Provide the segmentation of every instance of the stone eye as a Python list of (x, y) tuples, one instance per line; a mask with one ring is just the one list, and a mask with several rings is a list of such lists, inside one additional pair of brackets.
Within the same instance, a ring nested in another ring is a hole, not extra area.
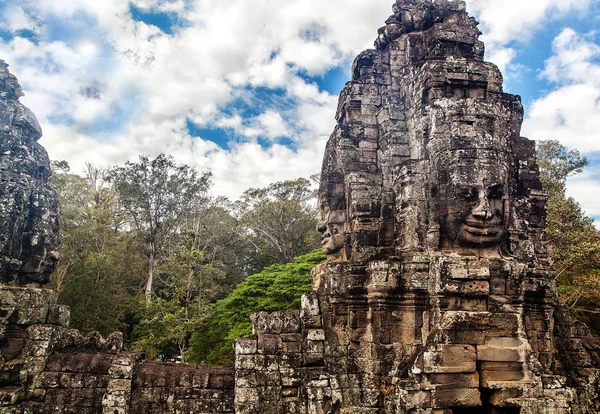
[(468, 201), (472, 201), (477, 199), (477, 190), (475, 189), (469, 189), (465, 188), (460, 190), (457, 195), (461, 198)]
[(488, 194), (488, 198), (491, 199), (499, 199), (503, 198), (504, 194), (504, 191), (502, 186), (495, 186), (491, 188), (490, 187)]

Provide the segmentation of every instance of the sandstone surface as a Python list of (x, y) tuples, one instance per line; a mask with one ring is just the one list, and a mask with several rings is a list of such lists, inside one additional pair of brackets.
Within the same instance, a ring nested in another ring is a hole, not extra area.
[(361, 53), (354, 62), (351, 78), (340, 95), (336, 117), (337, 124), (326, 146), (319, 193), (323, 247), (329, 261), (313, 270), (313, 290), (304, 296), (299, 314), (257, 314), (252, 318), (257, 340), (238, 341), (236, 360), (236, 413), (508, 413), (600, 413), (600, 342), (560, 304), (544, 236), (546, 196), (540, 183), (534, 142), (520, 136), (523, 111), (520, 97), (502, 92), (502, 75), (494, 64), (486, 62), (477, 22), (467, 14), (464, 1), (397, 0), (386, 25), (379, 30), (374, 49)]
[(51, 172), (49, 159), (45, 149), (37, 142), (43, 133), (34, 114), (18, 100), (24, 94), (17, 80), (8, 70), (8, 65), (0, 59), (0, 283), (41, 286), (49, 282), (51, 274), (59, 257), (60, 238), (58, 197), (48, 183)]

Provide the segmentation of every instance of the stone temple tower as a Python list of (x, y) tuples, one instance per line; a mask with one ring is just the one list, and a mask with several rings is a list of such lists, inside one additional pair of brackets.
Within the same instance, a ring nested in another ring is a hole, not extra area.
[(16, 78), (8, 70), (8, 65), (0, 58), (0, 283), (18, 285), (43, 286), (48, 283), (59, 256), (60, 241), (58, 196), (48, 183), (51, 172), (50, 162), (46, 151), (38, 142), (42, 135), (40, 126), (34, 114), (18, 100), (24, 93)]
[(467, 14), (463, 1), (397, 0), (385, 27), (381, 28), (373, 50), (362, 52), (353, 63), (352, 78), (340, 95), (335, 127), (325, 151), (319, 195), (323, 247), (329, 261), (313, 270), (313, 290), (304, 295), (300, 312), (252, 315), (256, 339), (236, 342), (236, 413), (533, 413), (600, 413), (600, 344), (583, 325), (571, 318), (559, 301), (544, 238), (546, 196), (541, 187), (533, 142), (519, 135), (524, 112), (519, 97), (502, 91), (502, 76), (496, 66), (484, 61), (484, 47), (475, 20)]

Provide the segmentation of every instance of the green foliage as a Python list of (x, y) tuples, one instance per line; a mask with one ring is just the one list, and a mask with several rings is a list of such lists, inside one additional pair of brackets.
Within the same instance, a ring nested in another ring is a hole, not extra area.
[(198, 234), (192, 230), (188, 230), (187, 237), (179, 248), (159, 266), (155, 291), (156, 298), (149, 304), (138, 303), (134, 310), (134, 316), (138, 321), (132, 333), (132, 345), (134, 349), (145, 352), (150, 355), (157, 355), (160, 351), (168, 354), (179, 353), (185, 362), (190, 337), (206, 319), (210, 304), (228, 292), (225, 288), (226, 272), (217, 264), (208, 263), (199, 248), (202, 244)]
[(581, 173), (584, 167), (589, 165), (588, 160), (580, 155), (579, 151), (575, 150), (567, 150), (559, 141), (553, 140), (539, 141), (537, 145), (538, 162), (540, 169), (543, 188), (551, 194), (558, 192), (564, 194), (566, 181), (569, 176)]
[[(180, 226), (182, 234), (184, 230), (192, 231), (195, 235), (194, 239), (195, 249), (202, 253), (204, 260), (225, 272), (225, 278), (219, 281), (219, 287), (222, 291), (217, 299), (222, 298), (246, 277), (245, 269), (251, 245), (239, 225), (238, 221), (231, 213), (231, 204), (226, 198), (217, 198), (186, 212)], [(169, 255), (177, 252), (170, 251)]]
[[(175, 164), (172, 158), (162, 155), (153, 160), (140, 156), (140, 161), (107, 171), (88, 165), (84, 177), (68, 173), (67, 163), (56, 163), (52, 182), (61, 199), (63, 218), (63, 258), (53, 278), (54, 288), (59, 292), (61, 303), (71, 306), (73, 326), (84, 331), (98, 330), (105, 335), (118, 329), (125, 332), (128, 347), (154, 355), (163, 352), (168, 355), (179, 354), (187, 360), (190, 339), (193, 333), (211, 335), (200, 340), (190, 356), (211, 354), (210, 361), (231, 357), (231, 340), (250, 333), (249, 313), (261, 310), (273, 311), (297, 306), (300, 295), (310, 288), (310, 268), (324, 257), (319, 253), (298, 259), (287, 267), (273, 266), (240, 285), (235, 294), (213, 306), (215, 302), (226, 297), (250, 271), (282, 259), (281, 252), (305, 252), (317, 245), (314, 218), (313, 195), (306, 180), (277, 183), (266, 188), (248, 190), (240, 203), (234, 205), (224, 198), (208, 198), (209, 174), (198, 175), (191, 167)], [(228, 313), (228, 307), (237, 311)]]
[(238, 206), (241, 216), (240, 221), (256, 251), (252, 256), (254, 260), (253, 270), (257, 271), (266, 265), (274, 263), (289, 263), (297, 256), (308, 252), (318, 247), (319, 236), (316, 230), (316, 211), (314, 195), (308, 180), (302, 178), (293, 180), (274, 183), (265, 188), (252, 188), (244, 192)]
[(326, 259), (322, 251), (318, 250), (296, 258), (292, 263), (272, 265), (264, 269), (259, 273), (250, 276), (225, 298), (214, 304), (210, 311), (210, 319), (196, 332), (192, 336), (190, 343), (189, 359), (196, 362), (205, 362), (217, 365), (231, 364), (233, 356), (232, 341), (236, 339), (251, 336), (250, 314), (261, 311), (273, 312), (299, 308), (301, 295), (310, 289), (312, 284), (311, 273), (312, 268)]
[(183, 214), (205, 198), (205, 194), (210, 185), (210, 173), (207, 172), (199, 176), (194, 168), (184, 164), (180, 165), (176, 164), (171, 156), (162, 154), (152, 161), (147, 156), (140, 156), (138, 164), (129, 162), (123, 167), (114, 167), (110, 173), (110, 178), (119, 197), (119, 201), (128, 213), (139, 236), (146, 246), (145, 250), (148, 258), (148, 274), (145, 289), (145, 295), (148, 303), (152, 300), (155, 262), (167, 240), (177, 229)]
[(101, 171), (89, 164), (85, 178), (72, 174), (55, 172), (51, 178), (51, 183), (59, 194), (63, 216), (63, 237), (61, 261), (52, 278), (52, 287), (59, 292), (59, 302), (71, 306), (71, 326), (84, 331), (98, 330), (104, 335), (117, 330), (124, 330), (123, 317), (127, 309), (127, 300), (136, 294), (143, 279), (144, 265), (145, 261), (135, 236), (128, 232), (119, 231), (122, 221), (115, 203), (114, 194), (99, 181)]
[(196, 331), (206, 319), (208, 310), (207, 306), (195, 306), (188, 309), (181, 306), (177, 298), (157, 298), (149, 304), (145, 303), (145, 298), (140, 295), (133, 301), (131, 310), (138, 322), (135, 326), (131, 335), (131, 342), (133, 350), (144, 352), (149, 356), (155, 356), (161, 353), (168, 355), (180, 354), (186, 362), (186, 353), (189, 339), (192, 333)]
[(558, 142), (550, 140), (538, 142), (538, 160), (543, 186), (548, 193), (547, 216), (547, 237), (550, 244), (550, 253), (557, 271), (558, 292), (570, 308), (597, 333), (600, 333), (600, 233), (595, 227), (592, 219), (584, 214), (579, 204), (572, 198), (565, 195), (567, 177), (581, 172), (584, 167), (588, 165), (588, 161), (575, 150), (569, 151)]
[(116, 167), (111, 172), (110, 177), (119, 196), (120, 202), (132, 217), (139, 232), (146, 237), (144, 241), (149, 242), (163, 231), (169, 231), (175, 226), (181, 215), (203, 196), (210, 184), (210, 173), (205, 173), (199, 177), (194, 168), (184, 164), (178, 166), (171, 156), (160, 154), (156, 159), (152, 160), (145, 156), (140, 156), (138, 163), (127, 162), (124, 167)]

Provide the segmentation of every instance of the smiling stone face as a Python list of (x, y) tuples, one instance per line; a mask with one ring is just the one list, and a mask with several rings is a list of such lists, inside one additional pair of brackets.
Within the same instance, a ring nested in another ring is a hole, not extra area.
[(319, 223), (318, 228), (322, 235), (321, 247), (323, 252), (327, 257), (327, 261), (341, 261), (345, 260), (345, 254), (344, 250), (345, 244), (346, 216), (345, 212), (341, 210), (337, 210), (328, 212), (325, 221)]
[(471, 162), (463, 163), (457, 168), (450, 168), (446, 180), (442, 180), (439, 190), (440, 222), (440, 228), (443, 248), (452, 248), (489, 249), (498, 247), (505, 234), (505, 218), (508, 208), (508, 165), (501, 162), (495, 162), (488, 160), (490, 162)]

